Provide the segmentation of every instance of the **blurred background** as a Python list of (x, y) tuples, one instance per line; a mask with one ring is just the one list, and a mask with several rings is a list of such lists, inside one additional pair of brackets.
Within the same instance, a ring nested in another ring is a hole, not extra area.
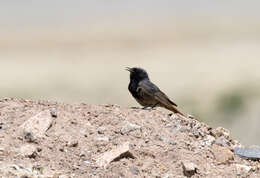
[(139, 66), (144, 68), (149, 72), (151, 80), (159, 86), (174, 102), (178, 104), (181, 111), (194, 115), (200, 120), (214, 127), (221, 126), (229, 129), (234, 137), (246, 145), (260, 145), (260, 128), (260, 94), (259, 90), (260, 68), (260, 1), (255, 0), (249, 1), (238, 0), (222, 1), (207, 1), (203, 0), (191, 1), (164, 0), (160, 1), (151, 0), (111, 1), (101, 0), (95, 1), (83, 0), (71, 1), (67, 0), (23, 1), (15, 0), (0, 2), (0, 96), (7, 97), (34, 99), (56, 100), (61, 102), (74, 103), (84, 102), (95, 104), (118, 104), (124, 107), (138, 106), (127, 90), (129, 79), (129, 73), (125, 71), (125, 67)]

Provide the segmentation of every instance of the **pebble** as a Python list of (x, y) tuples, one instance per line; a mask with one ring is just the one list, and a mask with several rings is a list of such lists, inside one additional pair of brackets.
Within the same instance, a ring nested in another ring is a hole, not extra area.
[(260, 149), (258, 148), (249, 148), (235, 147), (234, 152), (237, 155), (241, 157), (243, 157), (249, 159), (255, 160), (260, 159)]
[(130, 170), (133, 175), (139, 175), (139, 169), (138, 168), (133, 166), (134, 167), (130, 167)]
[(51, 108), (50, 111), (51, 116), (53, 117), (57, 117), (57, 109), (55, 108)]
[(45, 110), (30, 118), (21, 125), (20, 127), (24, 136), (25, 140), (26, 140), (29, 142), (35, 142), (38, 138), (42, 138), (45, 137), (45, 132), (51, 127), (53, 119), (50, 115), (49, 112), (49, 110)]
[(220, 127), (217, 128), (212, 130), (211, 132), (213, 135), (213, 136), (218, 137), (225, 136), (223, 137), (228, 138), (230, 135), (230, 131), (224, 128)]
[(3, 123), (0, 123), (0, 130), (5, 130), (9, 127)]
[(97, 131), (99, 135), (100, 134), (104, 134), (106, 129), (105, 127), (99, 127)]
[(162, 137), (160, 137), (159, 140), (172, 145), (176, 145), (176, 143), (172, 140), (168, 138)]
[(127, 134), (132, 131), (141, 129), (141, 126), (140, 126), (136, 124), (131, 123), (127, 121), (123, 127), (122, 127), (120, 131), (122, 135), (123, 133), (123, 135), (126, 134)]
[(20, 149), (20, 152), (23, 156), (31, 158), (35, 158), (37, 155), (37, 149), (34, 145), (28, 144), (27, 145), (23, 145)]
[(78, 144), (78, 140), (70, 140), (67, 144), (67, 146), (72, 147), (77, 147)]
[(230, 162), (230, 161), (234, 159), (234, 156), (232, 152), (226, 147), (224, 147), (214, 144), (211, 149), (212, 152), (218, 164), (226, 164)]
[(108, 142), (109, 140), (109, 138), (107, 137), (100, 137), (96, 138), (97, 141), (101, 141)]
[(207, 135), (204, 139), (204, 143), (208, 146), (210, 146), (214, 143), (215, 139), (216, 138), (210, 135)]
[(222, 146), (226, 147), (230, 145), (229, 141), (223, 136), (219, 137), (215, 140), (215, 142), (216, 144)]
[(190, 177), (194, 175), (196, 172), (197, 174), (197, 169), (198, 169), (197, 165), (191, 162), (182, 162), (183, 168), (183, 172), (185, 176)]
[(129, 142), (126, 142), (122, 144), (118, 146), (118, 147), (104, 153), (100, 155), (96, 158), (96, 163), (99, 167), (106, 168), (110, 162), (114, 161), (115, 160), (120, 159), (122, 155), (127, 156), (133, 158), (135, 158), (134, 157), (130, 151), (130, 146)]
[(238, 175), (245, 174), (249, 173), (252, 169), (252, 167), (250, 166), (240, 164), (236, 164), (237, 173)]

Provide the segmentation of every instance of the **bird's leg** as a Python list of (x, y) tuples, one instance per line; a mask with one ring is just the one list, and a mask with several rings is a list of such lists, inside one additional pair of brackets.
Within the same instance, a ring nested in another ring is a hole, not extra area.
[(145, 106), (141, 109), (146, 110), (150, 110), (151, 107), (147, 106)]
[(148, 110), (154, 110), (158, 103), (157, 103), (154, 105), (150, 106), (146, 106), (141, 109)]
[(150, 108), (155, 109), (155, 107), (160, 103), (157, 103), (155, 104)]

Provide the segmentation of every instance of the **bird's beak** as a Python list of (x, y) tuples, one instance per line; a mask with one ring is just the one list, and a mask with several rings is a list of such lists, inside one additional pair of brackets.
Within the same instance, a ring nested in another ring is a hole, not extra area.
[(131, 73), (132, 72), (132, 68), (128, 67), (127, 66), (125, 70), (129, 71)]

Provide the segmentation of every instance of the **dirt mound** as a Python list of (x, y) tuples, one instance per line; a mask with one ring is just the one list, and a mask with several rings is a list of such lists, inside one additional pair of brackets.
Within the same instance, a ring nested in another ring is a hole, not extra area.
[(251, 161), (243, 159), (234, 154), (233, 150), (239, 143), (231, 138), (228, 131), (222, 128), (213, 129), (208, 126), (193, 119), (182, 119), (175, 115), (170, 115), (162, 111), (124, 108), (114, 105), (67, 104), (48, 101), (34, 101), (19, 99), (2, 99), (0, 103), (0, 175), (7, 177), (21, 176), (28, 177), (124, 177), (190, 177), (234, 177), (239, 176), (260, 177), (259, 161)]

